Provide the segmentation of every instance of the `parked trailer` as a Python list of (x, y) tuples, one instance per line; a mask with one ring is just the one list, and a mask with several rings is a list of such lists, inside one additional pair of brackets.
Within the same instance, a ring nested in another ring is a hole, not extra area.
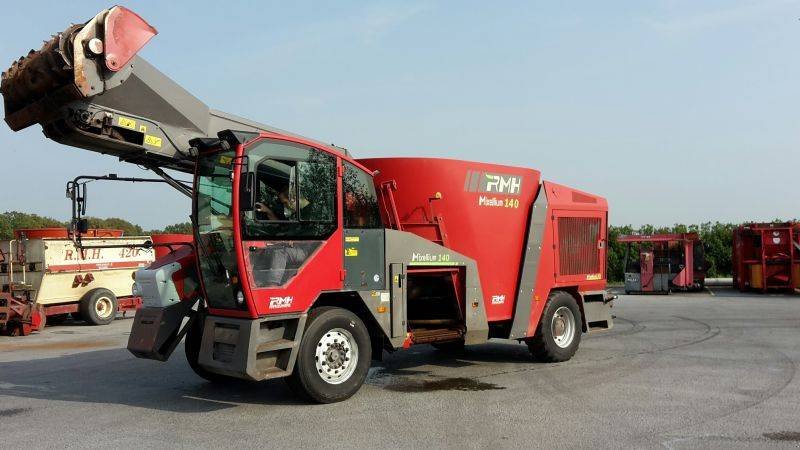
[[(610, 328), (613, 321), (605, 276), (607, 201), (601, 197), (541, 179), (537, 170), (495, 164), (425, 158), (354, 159), (346, 150), (211, 109), (135, 54), (157, 31), (134, 12), (118, 6), (102, 11), (84, 25), (69, 27), (6, 71), (2, 84), (7, 124), (16, 131), (39, 122), (51, 140), (113, 156), (151, 169), (193, 200), (194, 245), (177, 248), (136, 274), (136, 287), (145, 305), (137, 312), (127, 348), (138, 357), (165, 361), (184, 337), (185, 356), (195, 373), (215, 383), (238, 378), (260, 381), (284, 376), (299, 394), (319, 402), (341, 401), (356, 393), (365, 380), (371, 361), (388, 352), (419, 344), (434, 344), (443, 351), (500, 337), (525, 342), (536, 357), (549, 362), (567, 361), (576, 352), (583, 332)], [(164, 168), (195, 174), (191, 186), (169, 177)]]
[(67, 235), (67, 229), (17, 229), (12, 240), (0, 241), (0, 283), (4, 295), (0, 303), (0, 330), (7, 334), (22, 335), (42, 329), (46, 322), (60, 322), (70, 314), (96, 325), (111, 323), (118, 311), (126, 312), (138, 309), (142, 299), (132, 296), (133, 272), (152, 263), (155, 258), (153, 249), (138, 248), (150, 237), (122, 237), (122, 230), (88, 230), (84, 242), (95, 246), (114, 245), (129, 246), (121, 248), (99, 248), (79, 250)]
[(636, 235), (625, 235), (618, 237), (617, 242), (627, 243), (624, 265), (625, 285), (625, 293), (656, 293), (667, 294), (673, 290), (685, 290), (690, 291), (703, 289), (705, 283), (706, 265), (703, 245), (697, 233), (674, 233), (670, 234)]
[(733, 230), (733, 278), (735, 287), (741, 291), (759, 291), (765, 293), (769, 291), (793, 291), (800, 288), (800, 223), (793, 222), (783, 223), (754, 223), (744, 224)]

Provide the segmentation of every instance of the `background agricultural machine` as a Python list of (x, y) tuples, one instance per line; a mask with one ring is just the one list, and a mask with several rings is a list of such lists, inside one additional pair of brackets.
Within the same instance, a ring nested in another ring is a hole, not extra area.
[(800, 223), (788, 222), (786, 223), (754, 223), (741, 225), (733, 231), (733, 276), (734, 286), (741, 291), (752, 290), (763, 292), (771, 291), (792, 291), (800, 288)]
[[(319, 402), (341, 401), (356, 393), (366, 377), (370, 362), (388, 351), (429, 343), (445, 350), (498, 338), (524, 341), (536, 357), (553, 363), (570, 359), (578, 348), (582, 332), (611, 328), (610, 299), (605, 290), (607, 203), (604, 198), (544, 180), (537, 170), (495, 164), (428, 158), (384, 158), (355, 160), (346, 150), (211, 109), (135, 54), (157, 31), (132, 11), (119, 6), (103, 11), (87, 23), (68, 28), (4, 72), (0, 90), (4, 97), (7, 124), (16, 131), (39, 122), (49, 139), (109, 155), (150, 169), (193, 200), (194, 245), (176, 248), (136, 274), (136, 289), (145, 305), (137, 312), (127, 349), (139, 357), (165, 361), (184, 337), (187, 362), (197, 374), (216, 383), (236, 378), (255, 380), (284, 377), (298, 394)], [(193, 185), (187, 187), (163, 169), (194, 173)]]
[(704, 256), (704, 248), (697, 233), (681, 233), (679, 234), (630, 235), (621, 236), (616, 240), (627, 244), (624, 266), (625, 293), (668, 293), (672, 290), (701, 290), (704, 286), (707, 267)]
[(124, 237), (121, 230), (87, 229), (84, 238), (88, 245), (101, 246), (118, 246), (119, 248), (97, 248), (82, 250), (68, 236), (68, 229), (46, 228), (14, 230), (14, 239), (0, 241), (0, 284), (2, 295), (0, 302), (0, 332), (13, 335), (24, 335), (41, 329), (46, 322), (59, 323), (71, 314), (95, 325), (111, 323), (117, 312), (133, 311), (141, 305), (141, 299), (131, 295), (132, 273), (139, 268), (146, 267), (155, 260), (153, 250), (140, 248), (150, 237)]

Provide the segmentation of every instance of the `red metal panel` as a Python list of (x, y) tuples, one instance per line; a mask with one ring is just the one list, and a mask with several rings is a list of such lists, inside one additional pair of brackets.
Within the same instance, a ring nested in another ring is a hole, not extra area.
[(118, 71), (130, 61), (133, 57), (151, 38), (157, 34), (157, 30), (149, 24), (137, 14), (130, 10), (121, 6), (116, 6), (110, 10), (105, 19), (104, 42), (105, 62), (108, 69), (112, 71)]
[(45, 272), (52, 273), (97, 270), (118, 269), (125, 269), (145, 267), (149, 265), (148, 262), (142, 261), (109, 261), (111, 262), (93, 263), (83, 263), (48, 265)]
[(653, 251), (646, 251), (640, 253), (640, 278), (641, 290), (644, 292), (652, 292), (654, 288), (654, 253)]
[(795, 243), (800, 242), (800, 223), (788, 222), (790, 223), (758, 223), (744, 224), (733, 231), (733, 251), (734, 285), (740, 290), (756, 289), (765, 292), (769, 290), (792, 290), (798, 288), (798, 277), (793, 274), (796, 265), (800, 264), (799, 254)]
[(559, 275), (567, 275), (596, 274), (600, 272), (601, 217), (566, 217), (562, 216), (557, 218), (557, 222), (559, 241)]
[(192, 243), (194, 239), (191, 234), (154, 234), (151, 239), (152, 243), (158, 245), (154, 247), (155, 255), (157, 259), (167, 255), (175, 248), (179, 248), (179, 246), (167, 246), (162, 244)]
[[(489, 322), (511, 319), (531, 206), (539, 189), (540, 173), (532, 169), (466, 161), (431, 158), (376, 158), (358, 160), (367, 168), (380, 171), (375, 177), (376, 186), (395, 181), (397, 189), (393, 194), (400, 223), (404, 230), (435, 242), (441, 240), (448, 243), (449, 247), (476, 260)], [(391, 213), (382, 210), (385, 223), (390, 223)], [(446, 228), (437, 226), (436, 216)], [(438, 236), (443, 228), (445, 236)]]
[[(553, 211), (552, 215), (554, 239), (555, 259), (554, 275), (557, 286), (576, 285), (581, 290), (596, 290), (605, 288), (606, 222), (606, 211), (579, 211), (562, 209)], [(601, 281), (602, 287), (586, 287), (586, 282), (593, 284)], [(559, 225), (566, 225), (563, 229)]]

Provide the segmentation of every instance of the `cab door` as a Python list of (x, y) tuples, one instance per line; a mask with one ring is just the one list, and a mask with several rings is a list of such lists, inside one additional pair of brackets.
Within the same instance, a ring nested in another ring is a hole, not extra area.
[(379, 212), (375, 187), (372, 175), (348, 161), (342, 163), (342, 203), (344, 235), (343, 250), (345, 274), (344, 281), (345, 289), (356, 290), (386, 290), (385, 269), (384, 231)]
[(330, 152), (313, 147), (301, 142), (279, 139), (262, 139), (249, 145), (246, 151), (248, 176), (241, 177), (248, 186), (239, 190), (252, 196), (249, 207), (241, 211), (241, 257), (248, 294), (258, 315), (306, 311), (323, 291), (342, 289), (342, 279), (340, 210), (338, 173), (337, 166), (339, 158)]

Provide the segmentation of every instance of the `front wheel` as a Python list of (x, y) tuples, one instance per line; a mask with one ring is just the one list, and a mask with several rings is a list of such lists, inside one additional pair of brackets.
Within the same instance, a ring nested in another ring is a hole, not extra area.
[(198, 362), (200, 353), (204, 326), (204, 314), (198, 313), (192, 318), (187, 330), (184, 343), (185, 356), (190, 367), (197, 375), (206, 380), (213, 383), (221, 383), (228, 382), (235, 379), (235, 378), (211, 372), (203, 368)]
[(366, 378), (371, 360), (371, 345), (368, 330), (360, 318), (351, 312), (342, 308), (322, 307), (310, 311), (307, 325), (300, 346), (294, 369), (287, 382), (294, 392), (306, 398), (319, 403), (332, 403), (347, 399), (358, 391)]
[(525, 339), (530, 351), (536, 359), (545, 362), (561, 362), (569, 360), (577, 351), (581, 338), (581, 327), (582, 321), (580, 311), (574, 297), (567, 292), (557, 291), (550, 295), (542, 315), (535, 335), (531, 338)]

